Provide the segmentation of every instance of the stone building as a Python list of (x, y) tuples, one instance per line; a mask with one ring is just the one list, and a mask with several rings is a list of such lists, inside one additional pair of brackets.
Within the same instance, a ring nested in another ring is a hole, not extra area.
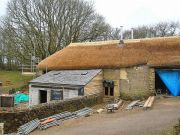
[[(175, 96), (180, 95), (180, 79), (177, 78), (180, 76), (180, 37), (166, 37), (162, 38), (139, 39), (133, 40), (124, 40), (124, 45), (120, 45), (118, 40), (108, 41), (94, 42), (76, 43), (72, 43), (65, 48), (57, 52), (43, 60), (39, 63), (38, 68), (43, 74), (46, 70), (53, 71), (76, 70), (93, 70), (97, 69), (101, 70), (102, 77), (100, 82), (103, 86), (101, 90), (104, 96), (111, 97), (133, 98), (137, 98), (146, 97), (152, 95), (156, 93), (165, 94), (170, 94)], [(173, 84), (173, 88), (167, 82), (168, 78)], [(169, 75), (165, 77), (163, 73), (167, 71)], [(94, 88), (97, 85), (92, 84)], [(30, 89), (30, 95), (31, 93), (31, 87)]]

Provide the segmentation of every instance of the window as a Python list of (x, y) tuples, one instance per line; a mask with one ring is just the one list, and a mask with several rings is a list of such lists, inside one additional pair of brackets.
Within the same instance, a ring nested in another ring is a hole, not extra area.
[(79, 88), (78, 91), (78, 96), (84, 96), (84, 88)]
[(109, 87), (105, 87), (105, 94), (107, 97), (109, 92), (107, 91), (109, 91)]
[(63, 91), (53, 90), (51, 92), (51, 100), (63, 100)]
[(104, 92), (105, 96), (114, 96), (114, 87), (104, 87)]
[(114, 96), (114, 87), (110, 87), (110, 96)]

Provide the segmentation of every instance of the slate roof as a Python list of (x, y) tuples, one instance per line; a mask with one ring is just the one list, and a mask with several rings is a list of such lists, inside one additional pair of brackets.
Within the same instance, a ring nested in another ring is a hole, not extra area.
[(51, 71), (41, 76), (36, 78), (29, 82), (30, 83), (34, 83), (49, 84), (53, 84), (70, 85), (79, 85), (83, 86), (85, 85), (99, 73), (101, 72), (101, 69), (97, 69), (93, 70), (65, 70), (55, 71)]

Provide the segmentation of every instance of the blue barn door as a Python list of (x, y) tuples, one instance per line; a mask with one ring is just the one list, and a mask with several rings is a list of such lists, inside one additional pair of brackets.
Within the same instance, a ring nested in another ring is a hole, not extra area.
[(163, 82), (169, 90), (173, 96), (180, 96), (180, 70), (156, 70), (156, 72), (159, 76)]

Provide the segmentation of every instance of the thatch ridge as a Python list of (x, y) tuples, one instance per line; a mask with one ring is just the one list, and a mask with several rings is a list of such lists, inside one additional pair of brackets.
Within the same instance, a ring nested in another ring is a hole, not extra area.
[(130, 41), (125, 42), (125, 47), (119, 47), (117, 40), (113, 41), (89, 43), (74, 43), (50, 56), (39, 63), (38, 68), (43, 70), (47, 67), (49, 70), (72, 69), (93, 69), (116, 68), (133, 66), (138, 65), (144, 65), (146, 64), (150, 66), (161, 66), (180, 65), (179, 61), (172, 58), (174, 56), (180, 56), (180, 37), (170, 37), (166, 38), (160, 38), (148, 39), (134, 40), (134, 42)]

